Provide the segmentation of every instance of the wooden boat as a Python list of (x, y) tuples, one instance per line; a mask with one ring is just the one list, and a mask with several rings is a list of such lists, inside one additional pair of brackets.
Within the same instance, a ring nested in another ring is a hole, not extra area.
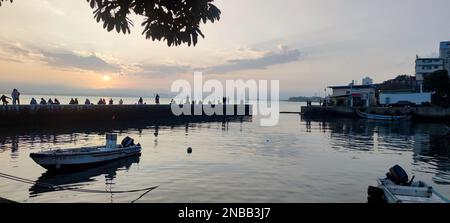
[(408, 115), (399, 116), (383, 115), (373, 114), (362, 112), (358, 110), (356, 110), (357, 113), (359, 117), (368, 119), (377, 120), (397, 121), (406, 120), (410, 120), (412, 116)]
[(31, 153), (30, 156), (36, 163), (49, 170), (61, 170), (66, 169), (81, 168), (89, 166), (136, 155), (141, 153), (141, 144), (134, 144), (134, 140), (129, 137), (124, 138), (119, 146), (116, 144), (117, 138), (117, 134), (106, 134), (106, 145), (102, 146), (86, 147), (67, 149), (59, 149), (43, 151), (35, 153)]
[(376, 181), (378, 182), (378, 187), (369, 186), (368, 191), (369, 198), (369, 202), (374, 202), (376, 201), (380, 202), (393, 203), (450, 203), (449, 199), (448, 199), (435, 190), (433, 187), (422, 181), (413, 181), (414, 177), (408, 182), (408, 176), (400, 166), (396, 165), (397, 166), (392, 167), (386, 175), (386, 178), (380, 178)]

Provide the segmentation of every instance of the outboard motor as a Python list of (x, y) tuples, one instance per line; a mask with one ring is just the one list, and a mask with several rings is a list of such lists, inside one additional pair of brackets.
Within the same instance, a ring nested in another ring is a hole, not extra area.
[(410, 182), (408, 182), (408, 176), (406, 172), (403, 168), (398, 165), (393, 166), (395, 167), (390, 168), (388, 173), (386, 173), (387, 179), (388, 179), (392, 180), (395, 184), (400, 185), (406, 186), (410, 186), (414, 178), (414, 175)]
[(128, 136), (126, 137), (122, 140), (121, 145), (124, 147), (128, 147), (136, 145), (134, 143), (134, 139), (133, 139)]

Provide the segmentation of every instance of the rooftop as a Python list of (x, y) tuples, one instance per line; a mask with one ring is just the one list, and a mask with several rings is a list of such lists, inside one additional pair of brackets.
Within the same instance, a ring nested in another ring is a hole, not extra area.
[(428, 60), (441, 61), (444, 59), (440, 58), (423, 58), (419, 57), (415, 60)]
[(352, 85), (354, 86), (348, 85), (344, 85), (346, 86), (330, 86), (327, 88), (338, 89), (344, 89), (348, 88), (359, 89), (376, 88), (376, 85)]
[(450, 41), (444, 41), (446, 42), (441, 42), (440, 44), (440, 48), (443, 49), (450, 49)]

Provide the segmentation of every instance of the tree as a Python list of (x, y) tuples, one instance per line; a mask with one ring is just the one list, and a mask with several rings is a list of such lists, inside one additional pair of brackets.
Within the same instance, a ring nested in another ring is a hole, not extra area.
[[(191, 47), (191, 44), (196, 45), (198, 40), (198, 36), (205, 37), (200, 29), (201, 22), (206, 23), (209, 21), (213, 23), (219, 20), (221, 12), (216, 6), (211, 3), (215, 0), (87, 0), (93, 10), (94, 17), (97, 22), (103, 22), (103, 28), (109, 32), (115, 29), (119, 34), (121, 32), (125, 34), (130, 33), (130, 26), (134, 26), (132, 21), (127, 17), (132, 13), (143, 16), (145, 20), (140, 24), (144, 28), (142, 33), (146, 39), (167, 41), (167, 46), (177, 46), (186, 43)], [(0, 6), (5, 2), (13, 2), (13, 0), (0, 0)]]
[(439, 70), (425, 76), (423, 82), (423, 86), (425, 91), (433, 92), (433, 98), (434, 103), (438, 104), (439, 105), (449, 105), (450, 103), (450, 79), (448, 73), (448, 71), (444, 70)]
[(409, 91), (413, 92), (418, 90), (418, 87), (415, 78), (411, 76), (405, 75), (400, 75), (396, 77), (396, 78), (385, 81), (382, 83), (378, 85), (378, 90), (383, 91)]

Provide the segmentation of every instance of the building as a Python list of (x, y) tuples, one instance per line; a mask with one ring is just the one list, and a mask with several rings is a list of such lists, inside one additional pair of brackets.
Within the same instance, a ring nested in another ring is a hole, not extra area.
[(388, 92), (381, 92), (379, 95), (379, 104), (382, 105), (388, 105), (395, 104), (399, 102), (405, 101), (416, 104), (417, 105), (421, 105), (424, 103), (431, 103), (431, 93), (420, 93), (400, 92), (392, 92), (386, 91)]
[(373, 79), (369, 77), (365, 77), (364, 79), (363, 77), (362, 84), (363, 85), (372, 85), (373, 83)]
[(425, 76), (439, 70), (443, 70), (444, 68), (444, 59), (440, 58), (421, 58), (417, 57), (416, 61), (416, 65), (415, 69), (416, 73), (416, 80), (419, 81), (423, 81), (424, 77)]
[(416, 79), (418, 83), (420, 86), (420, 90), (422, 93), (422, 84), (425, 76), (439, 70), (445, 70), (450, 71), (450, 41), (440, 42), (439, 58), (421, 58), (417, 55), (416, 62), (415, 70), (416, 72)]
[(450, 71), (450, 41), (446, 41), (448, 42), (441, 42), (440, 45), (440, 58), (443, 59), (444, 59), (444, 68), (448, 71)]
[(332, 104), (336, 106), (365, 107), (376, 105), (376, 98), (375, 94), (376, 90), (376, 86), (371, 84), (369, 85), (355, 85), (352, 83), (345, 86), (329, 86), (333, 91), (331, 98)]

